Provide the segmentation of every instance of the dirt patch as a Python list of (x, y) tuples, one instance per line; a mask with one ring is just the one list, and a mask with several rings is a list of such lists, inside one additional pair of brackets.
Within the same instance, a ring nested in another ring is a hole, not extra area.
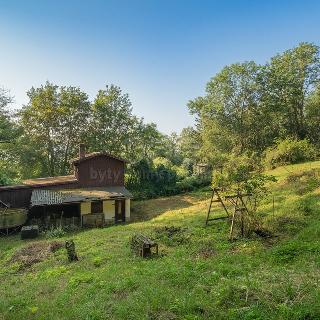
[(204, 247), (206, 248), (202, 248), (198, 251), (200, 252), (197, 252), (196, 257), (202, 259), (207, 259), (215, 255), (216, 253), (214, 249), (209, 247)]
[(165, 235), (170, 238), (174, 237), (175, 235), (183, 233), (185, 230), (185, 228), (172, 226), (163, 226), (165, 227), (160, 227), (155, 230), (156, 233), (160, 235)]
[(63, 242), (54, 241), (52, 242), (35, 242), (28, 245), (22, 248), (15, 253), (12, 257), (10, 261), (12, 263), (18, 263), (20, 266), (20, 270), (28, 268), (35, 264), (45, 260), (49, 257), (49, 255), (58, 250), (64, 246)]
[(273, 236), (272, 232), (266, 229), (262, 228), (258, 228), (252, 231), (258, 236), (262, 238), (272, 238)]
[(196, 259), (207, 259), (216, 255), (217, 253), (216, 248), (215, 250), (215, 245), (214, 241), (210, 240), (200, 240), (197, 244), (195, 248), (193, 250), (192, 256)]
[(155, 236), (154, 238), (164, 243), (169, 246), (173, 246), (185, 243), (189, 240), (189, 236), (186, 231), (187, 231), (187, 228), (178, 227), (174, 226), (165, 226), (163, 227), (159, 227), (154, 229)]

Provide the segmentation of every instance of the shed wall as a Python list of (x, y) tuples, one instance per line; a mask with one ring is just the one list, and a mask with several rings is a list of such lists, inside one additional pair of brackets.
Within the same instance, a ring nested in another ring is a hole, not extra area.
[(124, 164), (122, 161), (108, 157), (103, 155), (83, 161), (77, 164), (77, 168), (76, 173), (80, 186), (85, 187), (120, 186), (124, 186)]
[(114, 220), (115, 216), (115, 201), (113, 200), (105, 200), (107, 201), (103, 201), (103, 211), (105, 218), (105, 220)]
[(129, 221), (130, 219), (130, 209), (131, 211), (130, 204), (130, 199), (126, 199), (125, 202), (125, 213), (126, 221)]
[(81, 215), (83, 215), (90, 214), (91, 212), (91, 202), (82, 202), (80, 205), (80, 209)]

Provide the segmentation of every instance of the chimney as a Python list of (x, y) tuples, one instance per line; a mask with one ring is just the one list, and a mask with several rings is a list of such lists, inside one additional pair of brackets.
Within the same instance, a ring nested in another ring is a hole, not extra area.
[(83, 159), (85, 156), (86, 152), (85, 148), (85, 144), (84, 143), (80, 143), (79, 148), (79, 159)]

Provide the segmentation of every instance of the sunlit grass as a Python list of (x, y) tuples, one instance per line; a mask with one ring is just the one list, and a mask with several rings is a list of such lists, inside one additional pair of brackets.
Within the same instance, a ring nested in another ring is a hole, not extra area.
[[(64, 249), (60, 249), (41, 262), (21, 271), (19, 264), (11, 262), (12, 255), (28, 243), (47, 241), (43, 239), (22, 242), (18, 236), (0, 239), (0, 319), (291, 319), (320, 319), (320, 293), (318, 286), (320, 279), (320, 203), (319, 188), (313, 186), (309, 191), (308, 179), (300, 181), (297, 189), (297, 183), (288, 181), (290, 175), (306, 172), (320, 166), (320, 161), (291, 166), (281, 167), (269, 172), (278, 178), (278, 182), (270, 185), (270, 194), (259, 208), (259, 213), (263, 218), (264, 226), (272, 231), (274, 238), (264, 239), (256, 237), (228, 242), (229, 223), (220, 219), (205, 228), (205, 220), (210, 194), (208, 190), (184, 195), (133, 203), (133, 213), (138, 222), (101, 229), (84, 230), (57, 240), (62, 241), (70, 237), (74, 239), (80, 260), (75, 263), (68, 263)], [(159, 241), (161, 255), (157, 258), (144, 260), (130, 254), (129, 238), (138, 231), (155, 237), (155, 229), (169, 225), (183, 227), (182, 235), (167, 242), (163, 236)], [(223, 210), (216, 204), (212, 211), (218, 215), (224, 215)]]

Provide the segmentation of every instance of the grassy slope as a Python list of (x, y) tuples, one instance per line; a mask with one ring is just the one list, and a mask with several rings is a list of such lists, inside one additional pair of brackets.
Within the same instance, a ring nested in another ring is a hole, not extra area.
[[(275, 198), (275, 211), (269, 197), (259, 209), (266, 223), (279, 236), (267, 241), (257, 238), (230, 243), (227, 239), (228, 223), (220, 219), (205, 229), (204, 223), (209, 194), (205, 192), (135, 203), (132, 210), (137, 218), (148, 213), (148, 221), (79, 232), (73, 236), (80, 258), (80, 262), (69, 264), (66, 260), (64, 249), (60, 249), (44, 262), (34, 264), (31, 269), (19, 271), (19, 266), (9, 262), (14, 252), (27, 244), (16, 237), (0, 238), (0, 319), (286, 319), (320, 319), (320, 293), (319, 287), (320, 249), (320, 187), (314, 180), (304, 177), (287, 182), (287, 176), (320, 167), (320, 162), (278, 168), (270, 173), (279, 177), (279, 182), (272, 187)], [(182, 244), (178, 244), (179, 238), (173, 240), (162, 238), (159, 249), (164, 255), (158, 258), (145, 260), (131, 256), (128, 243), (131, 235), (136, 232), (152, 233), (157, 226), (172, 225), (186, 227)]]

